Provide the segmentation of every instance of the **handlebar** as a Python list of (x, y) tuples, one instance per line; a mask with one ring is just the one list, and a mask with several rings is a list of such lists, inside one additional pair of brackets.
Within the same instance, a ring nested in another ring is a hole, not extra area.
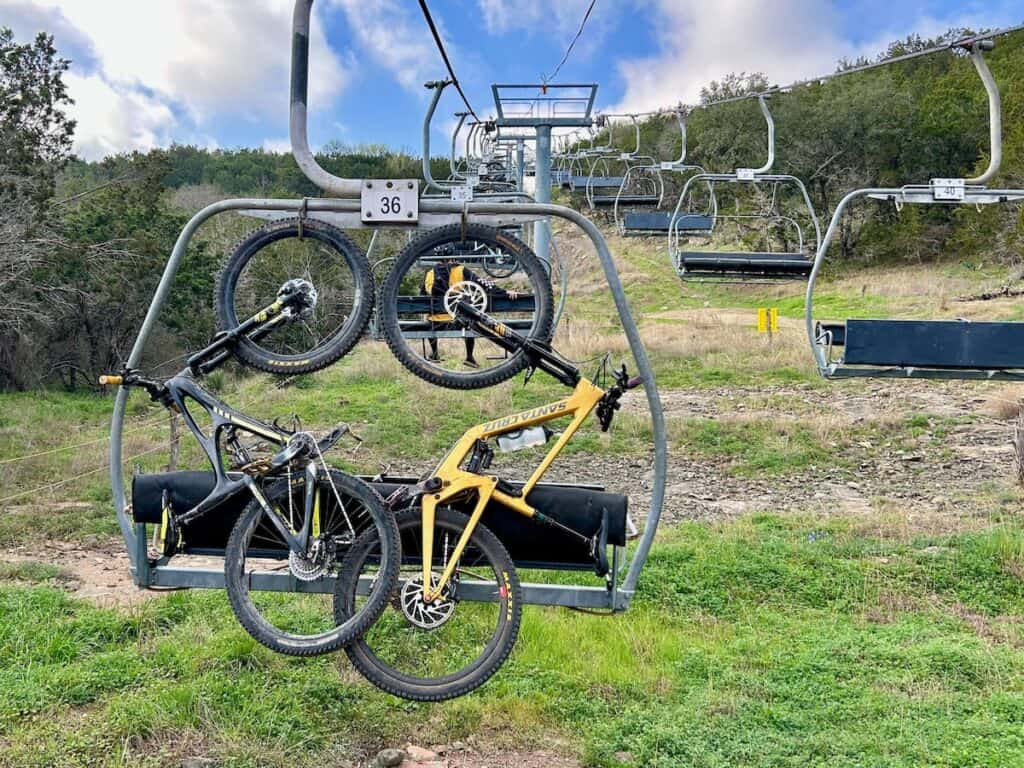
[(99, 377), (99, 385), (104, 386), (110, 386), (139, 387), (145, 389), (152, 400), (170, 406), (169, 396), (163, 382), (141, 376), (135, 370), (125, 370), (121, 375), (103, 375)]

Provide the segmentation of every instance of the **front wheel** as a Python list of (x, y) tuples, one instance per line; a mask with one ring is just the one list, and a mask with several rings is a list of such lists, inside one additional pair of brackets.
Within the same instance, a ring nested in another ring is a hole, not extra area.
[[(259, 643), (286, 655), (309, 656), (330, 652), (363, 633), (384, 610), (398, 574), (400, 555), (395, 519), (377, 493), (362, 481), (339, 471), (318, 472), (309, 542), (305, 552), (296, 552), (289, 545), (260, 502), (255, 499), (244, 510), (231, 532), (225, 555), (225, 579), (230, 605), (242, 625)], [(331, 583), (359, 536), (372, 537), (378, 544), (378, 556), (373, 566), (375, 580), (358, 609), (340, 621), (335, 622)], [(303, 524), (306, 480), (304, 474), (290, 480), (283, 477), (262, 490), (274, 513), (293, 531), (299, 531)]]
[[(361, 639), (345, 647), (346, 654), (362, 675), (380, 689), (403, 698), (421, 701), (440, 701), (464, 695), (484, 684), (503, 664), (516, 642), (522, 613), (520, 582), (511, 559), (498, 539), (484, 525), (476, 525), (451, 581), (443, 590), (441, 599), (427, 605), (422, 598), (422, 547), (423, 529), (420, 509), (414, 506), (396, 515), (402, 545), (403, 563), (389, 608)], [(367, 532), (353, 545), (336, 582), (335, 620), (341, 623), (362, 609), (365, 590), (373, 588), (381, 544)], [(436, 509), (432, 574), (438, 579), (470, 518), (449, 508)]]
[(272, 303), (285, 283), (298, 279), (309, 285), (314, 299), (310, 307), (289, 317), (286, 323), (273, 329), (264, 338), (244, 337), (238, 340), (234, 351), (243, 362), (262, 371), (289, 375), (309, 373), (325, 368), (349, 352), (363, 334), (369, 321), (375, 296), (372, 273), (366, 254), (341, 231), (323, 221), (289, 219), (269, 224), (253, 232), (237, 245), (218, 277), (215, 295), (217, 315), (221, 330), (231, 330)]
[(545, 343), (551, 341), (554, 301), (549, 272), (534, 252), (517, 237), (493, 227), (470, 222), (464, 226), (453, 224), (426, 231), (402, 248), (384, 282), (378, 300), (378, 317), (388, 345), (394, 355), (408, 370), (429, 383), (447, 388), (464, 390), (490, 387), (509, 379), (525, 368), (530, 361), (523, 350), (509, 353), (491, 337), (463, 327), (452, 315), (452, 307), (465, 298), (475, 308), (527, 338)]

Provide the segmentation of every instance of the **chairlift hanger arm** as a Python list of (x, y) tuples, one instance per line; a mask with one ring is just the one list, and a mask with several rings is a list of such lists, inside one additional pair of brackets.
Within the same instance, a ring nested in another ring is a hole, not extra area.
[(458, 171), (456, 165), (456, 160), (457, 142), (458, 136), (469, 114), (468, 112), (458, 112), (454, 115), (459, 118), (453, 131), (451, 143), (450, 160), (450, 167), (453, 178), (464, 178)]
[(302, 172), (318, 187), (330, 195), (346, 198), (360, 197), (361, 189), (361, 180), (342, 178), (329, 173), (318, 164), (309, 147), (307, 128), (307, 107), (308, 99), (310, 18), (313, 0), (296, 0), (293, 15), (290, 110), (289, 128), (292, 153)]
[(676, 162), (677, 165), (684, 165), (687, 157), (687, 115), (684, 109), (676, 109), (675, 114), (680, 129), (681, 141), (681, 151), (679, 159)]
[(768, 155), (765, 164), (759, 168), (754, 170), (754, 174), (765, 174), (770, 172), (774, 165), (775, 159), (775, 123), (767, 103), (766, 95), (760, 94), (758, 98), (759, 107), (766, 124), (767, 132), (767, 147)]
[[(438, 104), (445, 88), (453, 83), (450, 79), (425, 82), (424, 87), (433, 91), (431, 99), (424, 118), (422, 134), (422, 170), (426, 187), (437, 192), (446, 192), (447, 188), (443, 186), (434, 179), (430, 165), (430, 138), (432, 120)], [(307, 0), (298, 0), (302, 2)]]

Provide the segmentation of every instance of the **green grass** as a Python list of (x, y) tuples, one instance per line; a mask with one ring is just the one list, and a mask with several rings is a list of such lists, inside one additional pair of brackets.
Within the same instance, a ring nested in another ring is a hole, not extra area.
[(387, 744), (450, 742), (472, 734), (497, 743), (529, 744), (556, 734), (590, 765), (615, 766), (614, 752), (628, 751), (638, 766), (1016, 766), (1024, 759), (1024, 634), (1016, 617), (1024, 611), (1024, 531), (1016, 527), (934, 539), (886, 541), (858, 537), (843, 523), (759, 514), (725, 526), (687, 524), (660, 537), (630, 612), (607, 619), (528, 606), (517, 651), (499, 675), (475, 695), (433, 707), (394, 700), (357, 681), (341, 656), (302, 661), (278, 656), (254, 644), (235, 623), (222, 593), (180, 593), (159, 597), (129, 612), (91, 607), (49, 587), (0, 587), (0, 728), (0, 765), (163, 765), (196, 748), (227, 766), (306, 766), (366, 754)]
[(677, 423), (673, 431), (673, 448), (707, 458), (722, 458), (734, 474), (746, 476), (772, 475), (805, 470), (812, 464), (835, 464), (836, 460), (826, 446), (822, 444), (807, 424), (759, 419), (740, 421), (715, 421), (703, 419), (687, 419)]
[(30, 561), (21, 561), (19, 562), (0, 562), (0, 581), (15, 581), (37, 583), (50, 581), (61, 577), (64, 573), (60, 567), (49, 563)]

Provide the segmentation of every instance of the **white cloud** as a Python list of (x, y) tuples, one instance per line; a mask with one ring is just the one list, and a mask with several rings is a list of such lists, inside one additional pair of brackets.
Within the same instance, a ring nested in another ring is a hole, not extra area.
[(833, 71), (840, 58), (873, 57), (884, 50), (887, 44), (915, 32), (925, 37), (940, 35), (953, 27), (986, 28), (1012, 23), (1013, 13), (991, 7), (982, 14), (962, 9), (944, 17), (924, 15), (914, 22), (876, 34), (871, 41), (857, 45), (846, 38), (834, 2), (815, 0), (717, 0), (711, 9), (704, 0), (651, 0), (659, 49), (655, 56), (619, 61), (617, 68), (626, 88), (621, 102), (605, 111), (645, 111), (679, 103), (697, 103), (701, 87), (730, 73), (763, 72), (772, 84), (782, 84)]
[[(512, 30), (535, 30), (558, 36), (575, 34), (591, 0), (496, 0), (478, 0), (480, 11), (487, 29), (492, 34), (503, 34)], [(600, 12), (600, 7), (596, 7), (587, 25), (595, 21), (594, 16)]]
[(831, 71), (839, 57), (851, 53), (851, 47), (836, 34), (837, 18), (828, 6), (818, 0), (775, 0), (771, 2), (752, 2), (748, 0), (718, 0), (710, 10), (705, 0), (658, 0), (656, 11), (660, 52), (656, 57), (620, 61), (618, 70), (627, 87), (623, 101), (613, 110), (640, 111), (671, 105), (679, 101), (695, 103), (702, 86), (731, 72), (764, 72), (772, 82), (785, 82), (809, 74)]
[[(73, 111), (79, 123), (75, 149), (85, 156), (95, 156), (95, 152), (141, 149), (196, 135), (213, 121), (231, 116), (257, 123), (276, 116), (278, 124), (287, 120), (290, 60), (292, 0), (176, 0), (172, 2), (140, 2), (136, 0), (35, 0), (33, 8), (47, 12), (55, 27), (72, 27), (89, 47), (84, 66), (73, 64), (68, 90), (77, 103)], [(327, 108), (350, 80), (348, 68), (329, 47), (315, 15), (311, 33), (310, 103), (314, 110)], [(0, 0), (0, 5), (24, 8), (24, 2)]]
[(167, 105), (136, 89), (126, 88), (115, 88), (98, 76), (82, 76), (69, 72), (65, 78), (70, 93), (74, 95), (75, 103), (69, 110), (69, 114), (77, 121), (75, 150), (81, 157), (92, 160), (127, 150), (145, 151), (155, 147), (169, 144), (175, 120), (173, 113)]
[[(437, 76), (441, 65), (433, 43), (414, 3), (403, 0), (332, 0), (332, 5), (343, 8), (349, 28), (355, 37), (363, 53), (388, 70), (405, 89), (421, 94), (424, 82)], [(446, 39), (445, 44), (451, 56), (455, 55), (453, 47)], [(440, 19), (434, 21), (440, 26)]]
[(287, 137), (282, 138), (270, 138), (263, 140), (262, 147), (264, 151), (273, 153), (282, 154), (290, 153), (291, 149), (290, 139)]

